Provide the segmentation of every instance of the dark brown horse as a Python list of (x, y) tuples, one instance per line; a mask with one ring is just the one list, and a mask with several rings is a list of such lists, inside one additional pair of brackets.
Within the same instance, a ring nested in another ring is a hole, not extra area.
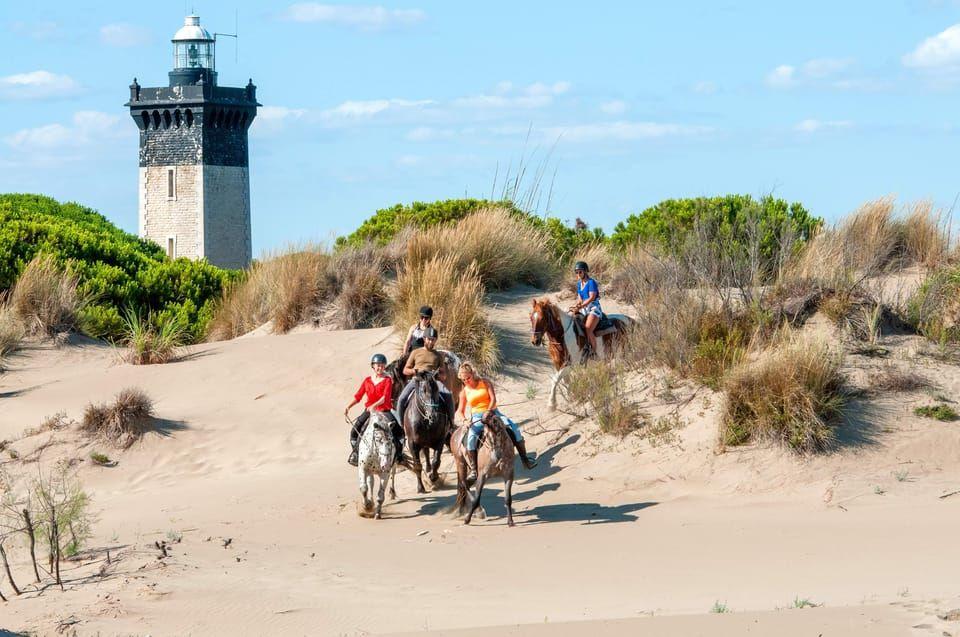
[[(530, 313), (531, 331), (531, 343), (538, 347), (545, 341), (556, 372), (551, 381), (549, 405), (551, 409), (556, 408), (556, 391), (569, 366), (580, 364), (584, 359), (584, 352), (587, 347), (587, 339), (582, 324), (578, 324), (579, 318), (572, 317), (548, 299), (532, 299), (532, 309)], [(620, 314), (608, 314), (609, 325), (600, 325), (594, 334), (603, 345), (602, 351), (605, 357), (610, 357), (616, 348), (624, 339), (633, 321), (630, 317)]]
[[(465, 424), (456, 429), (451, 437), (451, 450), (457, 469), (458, 478), (457, 495), (454, 512), (461, 516), (467, 507), (467, 499), (471, 500), (463, 523), (470, 524), (472, 517), (480, 505), (480, 500), (486, 481), (491, 478), (499, 477), (504, 479), (504, 499), (508, 514), (507, 521), (508, 526), (514, 526), (512, 506), (512, 486), (514, 478), (515, 452), (513, 443), (501, 419), (494, 412), (488, 412), (483, 416), (484, 430), (483, 439), (477, 455), (477, 478), (474, 495), (471, 499), (466, 481), (468, 470), (466, 458), (466, 436), (469, 426)], [(485, 515), (481, 506), (479, 516), (484, 519)]]
[[(405, 413), (401, 415), (402, 422), (413, 459), (413, 468), (417, 475), (418, 493), (426, 493), (422, 478), (424, 466), (429, 470), (429, 478), (433, 486), (440, 483), (439, 470), (442, 448), (448, 437), (451, 426), (448, 412), (441, 398), (437, 379), (438, 371), (431, 372), (419, 372), (409, 380), (416, 385), (405, 407)], [(420, 465), (422, 451), (424, 464)], [(432, 460), (429, 451), (433, 451)]]

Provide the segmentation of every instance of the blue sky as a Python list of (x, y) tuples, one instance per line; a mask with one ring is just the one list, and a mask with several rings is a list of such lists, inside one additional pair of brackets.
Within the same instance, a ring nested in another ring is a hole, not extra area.
[(399, 202), (490, 194), (496, 179), (522, 160), (531, 172), (543, 166), (546, 175), (540, 211), (605, 227), (664, 198), (742, 192), (801, 200), (812, 212), (834, 220), (867, 199), (895, 193), (904, 202), (924, 197), (949, 210), (960, 192), (960, 1), (923, 0), (780, 3), (764, 2), (504, 2), (462, 3), (427, 1), (340, 4), (197, 0), (185, 3), (97, 2), (94, 9), (73, 3), (1, 3), (0, 22), (0, 191), (39, 192), (93, 206), (124, 228), (136, 232), (137, 130), (123, 106), (134, 75), (145, 86), (165, 85), (172, 57), (170, 39), (192, 6), (209, 30), (231, 32), (239, 14), (239, 50), (228, 38), (217, 42), (220, 84), (242, 86), (252, 76), (264, 107), (251, 132), (251, 181), (255, 253), (293, 242), (324, 240), (353, 229), (374, 210)]

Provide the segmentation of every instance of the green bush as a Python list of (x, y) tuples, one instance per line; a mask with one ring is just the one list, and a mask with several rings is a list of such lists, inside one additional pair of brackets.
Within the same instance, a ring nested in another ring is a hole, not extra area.
[(640, 241), (654, 241), (670, 251), (677, 250), (691, 239), (699, 224), (706, 224), (716, 228), (717, 238), (721, 240), (733, 239), (735, 243), (754, 243), (758, 245), (760, 258), (768, 264), (787, 247), (808, 241), (823, 223), (822, 219), (812, 216), (799, 202), (789, 203), (781, 199), (765, 196), (758, 201), (748, 195), (728, 195), (709, 198), (670, 199), (661, 202), (617, 224), (609, 240), (617, 249), (623, 249)]
[(336, 248), (349, 246), (358, 247), (370, 242), (380, 246), (385, 245), (405, 227), (410, 226), (423, 229), (436, 226), (451, 225), (480, 210), (493, 206), (505, 208), (512, 215), (522, 219), (550, 236), (550, 251), (556, 257), (565, 258), (587, 244), (605, 240), (602, 229), (588, 229), (585, 224), (579, 223), (574, 227), (567, 226), (561, 220), (554, 217), (540, 217), (523, 211), (508, 201), (492, 201), (477, 199), (452, 199), (427, 203), (415, 202), (409, 205), (397, 204), (389, 208), (378, 210), (352, 233), (336, 240)]
[(131, 307), (138, 308), (160, 320), (176, 318), (182, 320), (192, 341), (203, 337), (209, 319), (226, 283), (240, 276), (238, 272), (223, 270), (206, 263), (183, 259), (169, 260), (159, 246), (122, 231), (97, 212), (74, 203), (60, 203), (50, 197), (26, 194), (0, 194), (0, 291), (9, 289), (28, 263), (38, 253), (50, 254), (61, 267), (68, 267), (79, 279), (78, 294), (90, 302), (80, 312), (80, 326), (92, 336), (114, 340), (123, 337), (124, 325), (120, 308)]

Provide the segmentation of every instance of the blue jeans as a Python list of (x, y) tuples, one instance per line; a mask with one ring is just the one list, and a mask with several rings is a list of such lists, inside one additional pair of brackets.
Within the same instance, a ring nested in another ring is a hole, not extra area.
[[(471, 423), (467, 438), (467, 449), (470, 451), (476, 451), (478, 447), (479, 439), (484, 426), (481, 420), (484, 413), (476, 413), (471, 415)], [(494, 414), (498, 415), (510, 431), (515, 443), (524, 440), (519, 426), (510, 419), (505, 416), (498, 410), (494, 410)]]

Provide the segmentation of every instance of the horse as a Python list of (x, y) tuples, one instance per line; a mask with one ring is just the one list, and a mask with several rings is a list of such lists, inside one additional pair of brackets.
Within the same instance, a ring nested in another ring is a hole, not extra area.
[[(576, 320), (548, 299), (536, 299), (532, 299), (532, 309), (529, 316), (531, 324), (531, 343), (535, 346), (539, 346), (546, 340), (550, 356), (556, 372), (551, 379), (549, 405), (550, 409), (556, 409), (556, 394), (558, 386), (568, 372), (571, 366), (581, 364), (585, 359), (584, 354), (589, 344), (581, 320)], [(617, 345), (622, 343), (633, 320), (628, 316), (621, 314), (608, 314), (609, 324), (600, 323), (595, 332), (598, 344), (602, 344), (602, 351), (605, 357), (610, 357)]]
[[(492, 412), (488, 412), (483, 416), (484, 432), (477, 456), (477, 479), (473, 496), (463, 524), (470, 524), (473, 515), (479, 509), (479, 516), (485, 519), (485, 514), (480, 506), (480, 500), (485, 483), (489, 478), (500, 477), (504, 479), (504, 498), (507, 511), (507, 523), (510, 528), (514, 526), (512, 506), (512, 486), (514, 478), (515, 452), (513, 443), (507, 430), (499, 416)], [(466, 507), (469, 494), (466, 478), (468, 471), (466, 441), (469, 424), (463, 424), (451, 436), (451, 450), (457, 469), (458, 480), (456, 501), (453, 510), (458, 515), (462, 515)]]
[[(417, 384), (405, 407), (405, 413), (401, 414), (402, 422), (413, 459), (413, 468), (416, 473), (418, 485), (417, 493), (426, 493), (422, 478), (423, 470), (420, 455), (422, 450), (424, 457), (424, 463), (429, 470), (429, 479), (434, 486), (440, 483), (439, 469), (442, 447), (447, 442), (450, 426), (448, 412), (441, 399), (437, 381), (438, 370), (429, 372), (419, 372), (409, 381)], [(430, 453), (431, 449), (434, 455), (431, 462)]]
[[(369, 516), (370, 510), (374, 510), (374, 519), (381, 519), (381, 512), (388, 480), (395, 476), (396, 447), (390, 429), (390, 423), (382, 412), (371, 412), (369, 422), (358, 444), (358, 473), (362, 503), (361, 515)], [(372, 499), (374, 484), (374, 476), (379, 476), (380, 481), (375, 508)], [(396, 496), (391, 486), (391, 496)]]

